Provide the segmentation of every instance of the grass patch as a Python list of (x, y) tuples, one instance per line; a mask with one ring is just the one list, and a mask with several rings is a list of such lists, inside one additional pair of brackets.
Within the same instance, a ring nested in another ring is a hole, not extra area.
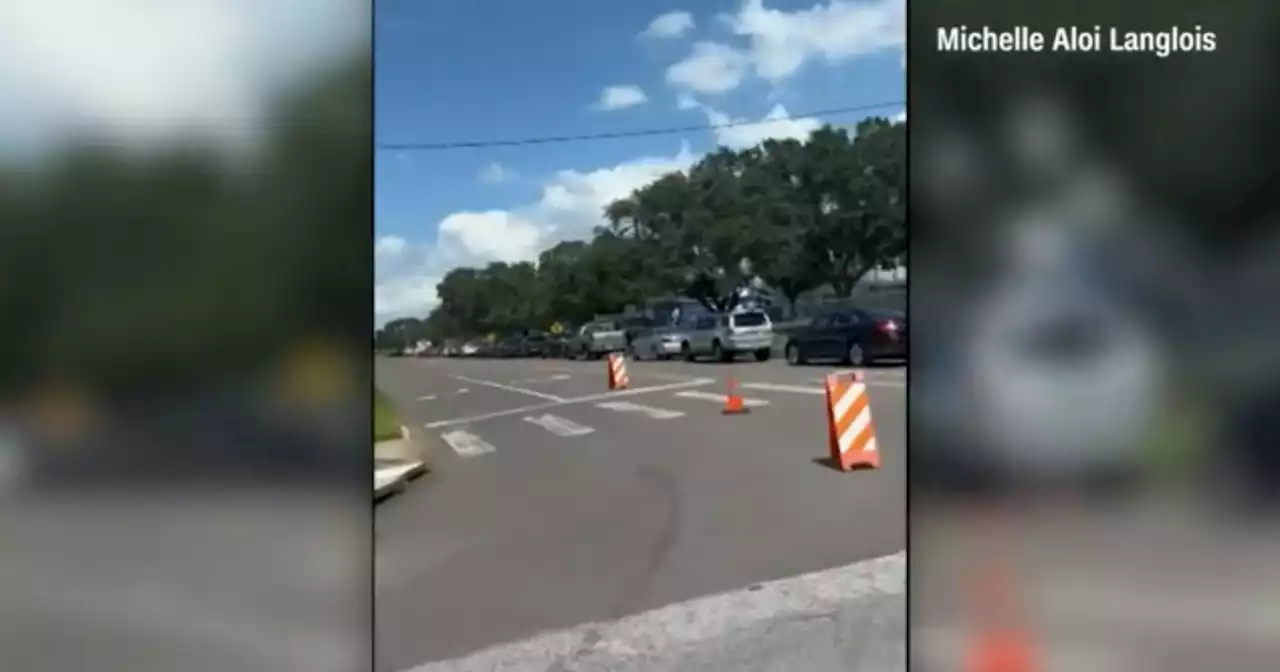
[(373, 439), (375, 443), (382, 440), (397, 439), (401, 438), (401, 423), (392, 405), (385, 395), (379, 391), (375, 390), (373, 404)]

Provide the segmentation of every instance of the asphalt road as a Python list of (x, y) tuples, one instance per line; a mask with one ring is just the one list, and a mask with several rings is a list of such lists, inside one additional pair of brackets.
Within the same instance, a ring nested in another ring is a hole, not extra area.
[[(897, 553), (906, 547), (905, 367), (872, 368), (865, 373), (883, 466), (877, 470), (841, 474), (820, 463), (827, 450), (821, 379), (828, 367), (788, 367), (785, 363), (689, 364), (678, 362), (632, 362), (630, 390), (609, 393), (602, 361), (380, 359), (376, 384), (392, 397), (417, 435), (440, 440), (438, 472), (376, 509), (376, 643), (379, 670), (398, 671), (548, 631), (619, 618), (700, 597)], [(727, 375), (734, 375), (752, 413), (725, 417), (720, 412)]]

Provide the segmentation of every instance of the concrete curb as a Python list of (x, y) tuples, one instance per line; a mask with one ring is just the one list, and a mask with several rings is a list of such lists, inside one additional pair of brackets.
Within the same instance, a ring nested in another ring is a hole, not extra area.
[(375, 459), (398, 460), (421, 463), (422, 467), (409, 472), (394, 485), (384, 485), (380, 490), (377, 485), (379, 471), (375, 470), (375, 502), (381, 501), (387, 498), (404, 492), (412, 481), (433, 470), (430, 453), (427, 446), (423, 445), (421, 441), (414, 440), (408, 427), (401, 425), (401, 438), (376, 442), (373, 447)]
[(873, 672), (906, 670), (906, 551), (897, 554), (685, 602), (611, 622), (589, 624), (487, 649), (458, 659), (425, 664), (402, 672), (465, 672), (489, 670), (544, 672), (626, 672), (658, 669), (718, 672), (741, 669), (851, 670)]

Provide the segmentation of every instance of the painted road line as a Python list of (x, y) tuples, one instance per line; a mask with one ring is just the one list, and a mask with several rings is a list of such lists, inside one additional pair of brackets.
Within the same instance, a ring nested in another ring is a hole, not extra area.
[[(686, 398), (698, 399), (723, 403), (727, 400), (727, 396), (722, 394), (698, 391), (685, 391), (676, 393), (674, 396)], [(744, 405), (750, 407), (756, 407), (768, 405), (768, 400), (749, 398), (742, 399)]]
[(575, 404), (596, 402), (609, 399), (676, 390), (708, 385), (717, 381), (711, 378), (701, 378), (685, 382), (655, 386), (634, 388), (618, 391), (614, 391), (509, 409), (459, 418), (437, 421), (425, 424), (425, 428), (432, 429), (460, 425), (516, 415), (521, 415)]
[(553, 376), (532, 378), (522, 380), (512, 381), (513, 384), (533, 384), (553, 382), (569, 380), (573, 377), (569, 374), (558, 374)]
[(563, 437), (574, 437), (594, 433), (594, 429), (551, 414), (544, 414), (540, 416), (525, 416), (522, 421), (537, 425), (556, 435)]
[(461, 430), (454, 430), (441, 435), (442, 439), (459, 455), (467, 458), (495, 452), (496, 448), (474, 434)]
[[(864, 375), (863, 382), (869, 386), (905, 388), (906, 384), (905, 379), (893, 379), (900, 377), (882, 378), (873, 377)], [(813, 378), (812, 381), (818, 383), (825, 383), (826, 379), (825, 378)], [(851, 372), (832, 372), (846, 374)]]
[(455, 379), (474, 384), (493, 388), (509, 392), (531, 396), (555, 402), (560, 402), (565, 400), (560, 397), (542, 392), (491, 381), (476, 379), (454, 375)]
[(797, 394), (824, 395), (826, 390), (821, 387), (802, 386), (778, 384), (766, 383), (742, 383), (741, 388)]
[(431, 401), (436, 399), (438, 395), (424, 395), (426, 396), (421, 396), (416, 399), (419, 401)]
[(637, 413), (642, 414), (652, 419), (672, 419), (685, 416), (685, 412), (646, 406), (626, 401), (613, 401), (596, 404), (596, 407), (625, 413)]
[[(502, 644), (456, 659), (422, 664), (401, 672), (465, 672), (473, 670), (541, 670), (564, 669), (564, 660), (575, 660), (574, 669), (686, 669), (690, 652), (711, 648), (724, 653), (701, 668), (710, 670), (741, 669), (743, 660), (729, 660), (735, 643), (759, 637), (761, 633), (803, 623), (808, 633), (819, 623), (829, 630), (830, 641), (865, 637), (864, 645), (897, 650), (894, 658), (905, 658), (905, 632), (884, 633), (849, 625), (860, 620), (881, 621), (906, 620), (906, 551), (894, 555), (804, 575), (757, 584), (721, 594), (699, 598), (607, 622), (586, 623), (570, 629), (540, 634), (527, 640)], [(770, 667), (778, 669), (804, 669), (813, 662), (813, 648), (800, 646), (788, 656), (793, 659)], [(886, 661), (857, 669), (903, 670), (904, 663)], [(774, 663), (786, 651), (771, 651)], [(870, 641), (870, 637), (887, 638), (887, 641)]]

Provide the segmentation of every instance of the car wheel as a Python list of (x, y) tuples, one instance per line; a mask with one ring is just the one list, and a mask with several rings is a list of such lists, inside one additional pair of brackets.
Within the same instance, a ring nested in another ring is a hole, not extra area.
[(805, 363), (802, 353), (798, 345), (794, 343), (787, 343), (785, 350), (785, 356), (788, 363), (793, 366), (798, 366)]
[(769, 360), (771, 355), (771, 349), (767, 348), (756, 350), (755, 354), (755, 358), (757, 362), (764, 362)]
[(727, 361), (727, 358), (723, 350), (720, 342), (717, 340), (712, 342), (711, 357), (714, 361), (723, 362)]
[(688, 342), (683, 342), (681, 346), (681, 351), (683, 359), (687, 362), (694, 362), (695, 358)]
[(857, 367), (862, 367), (866, 365), (867, 361), (866, 356), (861, 346), (857, 343), (850, 343), (848, 347), (845, 359), (845, 364)]

